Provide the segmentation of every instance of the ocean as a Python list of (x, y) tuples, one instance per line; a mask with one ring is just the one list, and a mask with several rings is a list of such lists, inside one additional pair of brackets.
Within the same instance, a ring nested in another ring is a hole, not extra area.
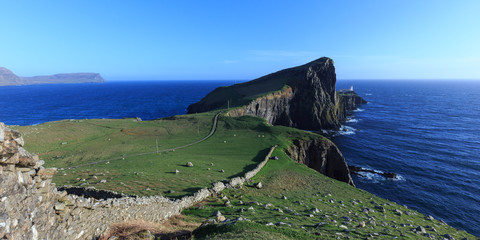
[[(345, 131), (339, 131), (331, 137), (340, 149), (349, 164), (378, 171), (393, 172), (400, 176), (395, 180), (388, 180), (374, 174), (353, 177), (357, 187), (444, 221), (453, 226), (480, 237), (480, 82), (456, 81), (363, 81), (337, 81), (337, 89), (348, 88), (353, 84), (356, 92), (370, 102), (361, 106), (344, 125)], [(31, 125), (63, 119), (110, 118), (138, 117), (147, 120), (186, 113), (187, 106), (199, 100), (216, 87), (232, 85), (236, 81), (127, 81), (94, 84), (41, 85), (0, 87), (1, 94), (0, 101), (0, 121), (8, 125)]]

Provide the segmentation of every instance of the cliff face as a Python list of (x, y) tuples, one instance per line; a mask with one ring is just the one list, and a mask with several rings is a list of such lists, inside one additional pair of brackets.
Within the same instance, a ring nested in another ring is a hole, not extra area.
[(337, 92), (336, 97), (336, 105), (335, 109), (338, 119), (342, 122), (346, 120), (346, 118), (350, 111), (357, 109), (360, 105), (368, 103), (363, 98), (353, 91), (349, 92)]
[(292, 159), (300, 163), (302, 163), (329, 177), (342, 181), (354, 186), (348, 167), (343, 156), (335, 145), (329, 140), (316, 139), (314, 140), (294, 140), (292, 145), (286, 150), (287, 155)]
[[(188, 107), (188, 112), (191, 113), (209, 111), (218, 108), (226, 108), (228, 102), (231, 107), (240, 107), (244, 109), (234, 110), (229, 114), (233, 116), (249, 115), (266, 118), (269, 123), (309, 130), (332, 129), (338, 129), (340, 126), (340, 122), (336, 114), (336, 94), (335, 90), (336, 80), (335, 67), (332, 59), (324, 57), (301, 66), (283, 70), (246, 83), (216, 89), (199, 102)], [(264, 93), (274, 92), (269, 94)]]
[(227, 116), (236, 117), (245, 116), (245, 115), (261, 117), (267, 120), (267, 122), (273, 125), (282, 125), (289, 126), (294, 125), (290, 116), (290, 106), (289, 104), (293, 97), (293, 91), (291, 87), (288, 87), (283, 90), (269, 94), (263, 97), (260, 97), (252, 101), (247, 105), (243, 107), (237, 108), (231, 110), (226, 113)]
[(105, 82), (101, 75), (97, 73), (75, 73), (59, 74), (43, 76), (27, 77), (20, 77), (16, 75), (8, 69), (0, 67), (0, 86), (17, 85), (47, 84), (52, 84), (75, 83), (88, 83)]

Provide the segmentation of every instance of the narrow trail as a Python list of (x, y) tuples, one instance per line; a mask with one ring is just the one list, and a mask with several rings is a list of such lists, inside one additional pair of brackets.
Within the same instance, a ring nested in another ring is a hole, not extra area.
[(215, 132), (217, 127), (218, 119), (218, 118), (222, 112), (221, 110), (220, 112), (215, 115), (214, 118), (213, 124), (211, 130), (208, 135), (201, 139), (192, 143), (191, 143), (184, 145), (166, 149), (151, 152), (147, 152), (128, 155), (123, 155), (119, 157), (108, 159), (101, 160), (87, 163), (69, 167), (63, 168), (59, 168), (58, 171), (61, 171), (73, 169), (81, 167), (93, 165), (101, 163), (103, 163), (116, 160), (123, 160), (128, 157), (133, 157), (147, 155), (160, 153), (172, 151), (179, 149), (185, 148), (202, 142), (206, 140), (212, 136)]

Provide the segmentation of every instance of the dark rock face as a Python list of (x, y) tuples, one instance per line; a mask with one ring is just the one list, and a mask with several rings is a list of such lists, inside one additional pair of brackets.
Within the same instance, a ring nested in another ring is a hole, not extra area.
[(345, 121), (348, 114), (352, 111), (356, 109), (360, 106), (360, 105), (368, 103), (363, 98), (353, 91), (349, 92), (337, 92), (336, 99), (336, 114), (340, 122), (344, 122)]
[(210, 93), (198, 103), (193, 104), (188, 107), (188, 112), (192, 113), (208, 111), (220, 108), (226, 108), (228, 103), (230, 107), (238, 107), (227, 112), (227, 116), (242, 116), (247, 115), (265, 118), (271, 125), (282, 125), (307, 130), (338, 129), (351, 105), (361, 99), (342, 97), (338, 98), (335, 90), (336, 82), (336, 77), (334, 64), (332, 59), (324, 57), (304, 65), (279, 71), (252, 81), (227, 87), (218, 88)]
[(300, 163), (302, 163), (329, 177), (342, 181), (354, 186), (348, 167), (343, 156), (336, 146), (330, 141), (326, 139), (316, 139), (312, 140), (294, 140), (292, 145), (286, 150), (287, 155), (292, 159)]
[(97, 73), (75, 73), (59, 74), (43, 76), (27, 77), (20, 77), (16, 75), (8, 69), (0, 67), (0, 86), (15, 85), (20, 85), (43, 84), (51, 84), (74, 83), (86, 83), (105, 82), (101, 75)]

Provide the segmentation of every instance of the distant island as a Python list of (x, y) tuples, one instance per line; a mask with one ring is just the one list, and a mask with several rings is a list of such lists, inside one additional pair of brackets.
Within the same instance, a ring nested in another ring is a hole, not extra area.
[(45, 84), (55, 84), (78, 83), (96, 83), (105, 82), (102, 76), (98, 73), (67, 73), (51, 75), (40, 76), (26, 77), (22, 77), (18, 76), (8, 69), (0, 66), (0, 86), (19, 85)]

